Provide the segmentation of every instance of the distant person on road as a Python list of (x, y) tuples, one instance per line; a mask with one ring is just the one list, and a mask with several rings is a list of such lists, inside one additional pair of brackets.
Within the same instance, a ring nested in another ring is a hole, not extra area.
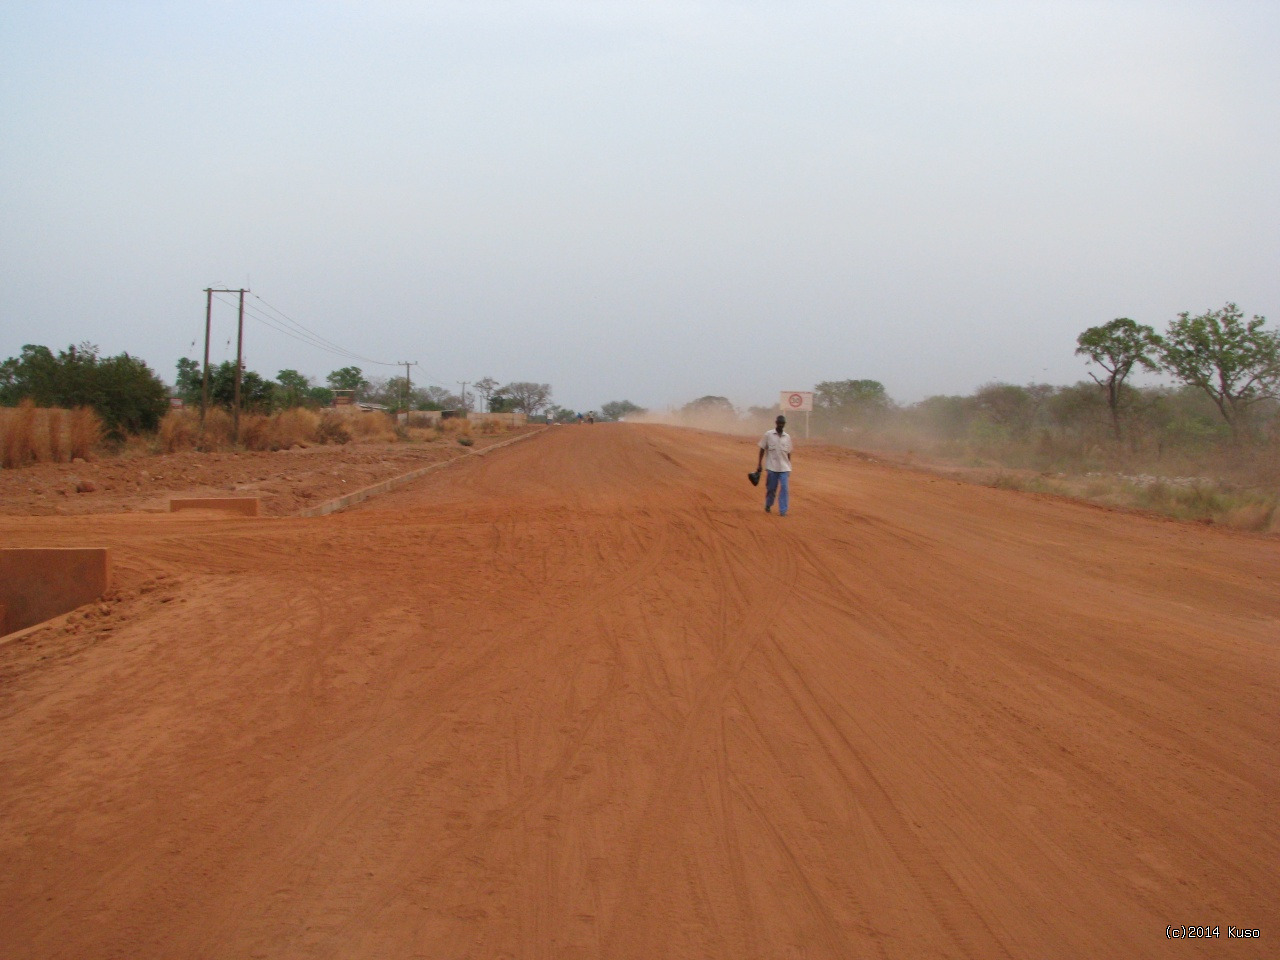
[(780, 414), (776, 419), (776, 429), (766, 432), (759, 444), (757, 473), (762, 467), (767, 470), (765, 505), (765, 512), (771, 512), (776, 499), (780, 516), (786, 516), (789, 506), (789, 495), (788, 484), (793, 446), (791, 436), (785, 432), (786, 417)]

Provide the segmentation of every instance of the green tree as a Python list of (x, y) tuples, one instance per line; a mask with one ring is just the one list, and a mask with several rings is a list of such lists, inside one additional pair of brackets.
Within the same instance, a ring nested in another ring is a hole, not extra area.
[(737, 417), (736, 407), (725, 397), (716, 395), (705, 395), (687, 403), (681, 409), (681, 413), (689, 415), (711, 415)]
[(312, 385), (310, 378), (293, 369), (278, 370), (276, 381), (277, 385), (276, 400), (279, 406), (286, 409), (306, 405)]
[(67, 348), (56, 356), (45, 346), (25, 345), (20, 356), (6, 360), (0, 368), (0, 404), (15, 404), (28, 396), (37, 406), (70, 408), (81, 406), (91, 406), (102, 419), (109, 435), (118, 437), (156, 428), (168, 405), (168, 389), (146, 363), (125, 353), (113, 357), (101, 358), (97, 345), (83, 343)]
[(534, 416), (550, 402), (551, 388), (550, 384), (529, 382), (511, 382), (500, 388), (500, 392), (508, 399), (513, 409), (524, 413), (528, 416)]
[(1228, 303), (1223, 309), (1192, 317), (1185, 311), (1169, 324), (1161, 350), (1161, 361), (1166, 369), (1185, 384), (1196, 387), (1209, 396), (1228, 425), (1233, 436), (1238, 436), (1250, 407), (1262, 400), (1276, 397), (1280, 391), (1280, 333), (1264, 329), (1265, 317), (1255, 316), (1246, 322), (1235, 303)]
[[(242, 411), (269, 412), (275, 403), (276, 386), (255, 371), (243, 370), (241, 374), (240, 397)], [(215, 366), (210, 366), (209, 377), (210, 403), (230, 409), (234, 408), (235, 390), (235, 361), (227, 360)]]
[(1086, 357), (1104, 371), (1105, 377), (1100, 377), (1089, 371), (1089, 376), (1106, 391), (1114, 434), (1117, 441), (1121, 439), (1120, 409), (1124, 383), (1136, 364), (1151, 371), (1157, 370), (1161, 340), (1154, 330), (1122, 316), (1103, 325), (1089, 328), (1078, 336), (1076, 354)]
[(369, 387), (369, 383), (364, 377), (361, 369), (354, 366), (349, 366), (330, 372), (326, 378), (328, 385), (335, 390), (354, 390), (357, 397), (362, 397), (362, 391)]
[(182, 357), (177, 362), (177, 371), (175, 383), (175, 392), (187, 406), (198, 406), (202, 401), (203, 371), (200, 363), (193, 359)]
[(605, 403), (601, 406), (601, 413), (604, 418), (613, 421), (617, 421), (630, 414), (644, 414), (646, 409), (627, 400), (621, 401), (612, 401)]
[(859, 379), (859, 380), (825, 381), (817, 384), (814, 389), (814, 410), (820, 429), (840, 429), (857, 426), (865, 428), (874, 428), (882, 424), (893, 405), (883, 384), (875, 380)]

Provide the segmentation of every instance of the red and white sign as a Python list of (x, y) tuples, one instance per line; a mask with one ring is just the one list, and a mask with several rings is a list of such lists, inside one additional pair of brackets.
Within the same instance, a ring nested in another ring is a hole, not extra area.
[(806, 412), (813, 411), (813, 391), (782, 391), (780, 401), (780, 407), (783, 411)]

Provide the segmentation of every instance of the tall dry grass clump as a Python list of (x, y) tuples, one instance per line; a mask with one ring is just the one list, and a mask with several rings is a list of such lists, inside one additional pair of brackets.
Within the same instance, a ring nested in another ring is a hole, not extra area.
[(341, 445), (351, 441), (352, 435), (347, 422), (350, 418), (345, 415), (329, 411), (320, 416), (316, 431), (316, 438), (319, 443)]
[(313, 411), (302, 407), (295, 407), (278, 413), (275, 418), (274, 429), (274, 437), (278, 449), (289, 449), (298, 445), (317, 442), (318, 438), (317, 433), (320, 420), (320, 416)]
[(18, 407), (4, 410), (3, 437), (0, 441), (0, 460), (5, 468), (17, 468), (35, 460), (36, 456), (35, 432), (36, 428), (36, 409), (33, 402), (29, 398), (23, 400)]
[(373, 442), (393, 442), (397, 439), (394, 429), (394, 422), (386, 413), (379, 411), (366, 411), (353, 416), (348, 416), (350, 433), (357, 440)]
[(230, 412), (221, 407), (210, 407), (206, 413), (203, 431), (198, 430), (198, 417), (196, 429), (199, 434), (198, 448), (205, 451), (223, 449), (231, 446), (234, 441), (234, 428), (233, 419)]
[(103, 438), (103, 424), (97, 413), (89, 407), (81, 406), (72, 411), (68, 419), (69, 451), (71, 458), (90, 459), (94, 449)]
[(170, 409), (160, 421), (158, 433), (161, 448), (165, 454), (170, 454), (195, 448), (199, 435), (199, 427), (198, 416), (191, 411)]
[(49, 459), (53, 462), (60, 462), (65, 459), (66, 445), (64, 436), (65, 418), (64, 411), (59, 408), (54, 408), (46, 411), (46, 448)]
[(273, 436), (274, 432), (271, 417), (260, 414), (243, 414), (240, 419), (240, 443), (245, 449), (253, 451), (268, 451), (277, 449), (273, 442)]
[(26, 398), (15, 408), (0, 408), (0, 464), (5, 468), (14, 468), (37, 462), (62, 462), (76, 457), (88, 459), (103, 436), (102, 424), (96, 413), (87, 407), (70, 412), (57, 408), (37, 408), (32, 400)]

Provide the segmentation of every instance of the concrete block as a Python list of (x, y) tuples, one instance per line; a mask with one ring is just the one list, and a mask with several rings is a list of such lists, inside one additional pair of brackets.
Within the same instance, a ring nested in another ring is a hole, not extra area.
[(239, 515), (255, 517), (260, 515), (260, 499), (256, 497), (227, 497), (223, 498), (175, 498), (170, 500), (170, 513), (185, 510), (208, 510), (235, 513)]
[(111, 588), (110, 550), (103, 548), (0, 548), (0, 611), (3, 615), (2, 633), (6, 634), (34, 625), (98, 599)]

